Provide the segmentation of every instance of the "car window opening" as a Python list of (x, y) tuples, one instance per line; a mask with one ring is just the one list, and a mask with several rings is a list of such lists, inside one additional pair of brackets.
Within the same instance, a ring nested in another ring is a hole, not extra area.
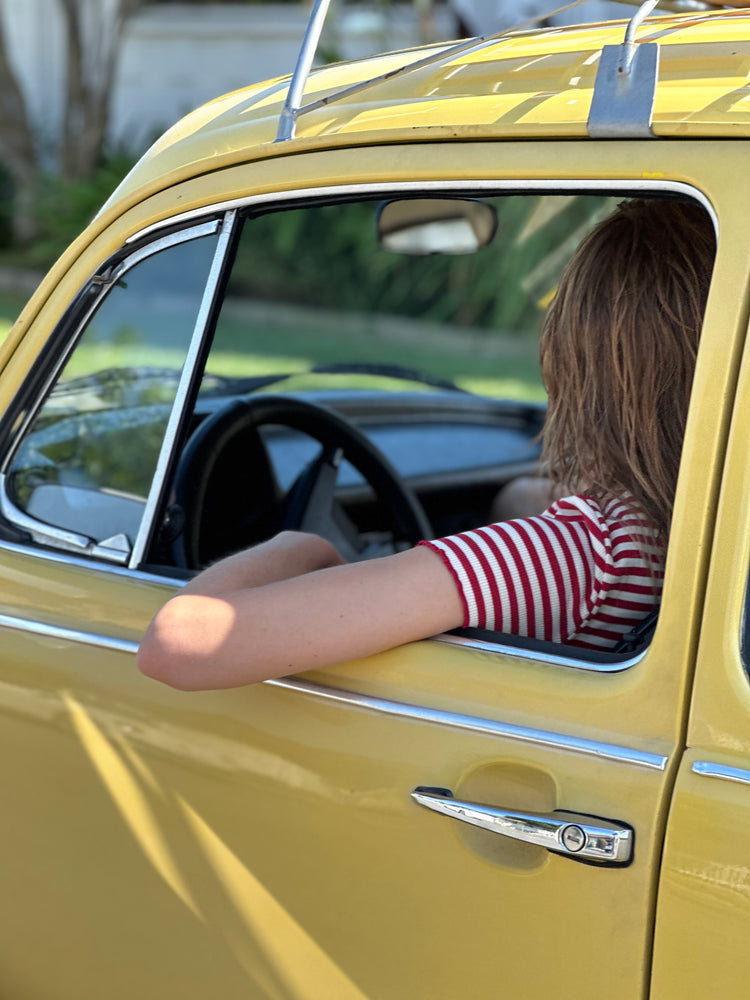
[[(184, 576), (288, 527), (324, 533), (350, 561), (408, 549), (424, 539), (450, 539), (434, 546), (454, 574), (501, 573), (495, 563), (513, 542), (498, 528), (499, 542), (470, 533), (489, 525), (540, 514), (573, 490), (576, 478), (605, 503), (604, 485), (589, 474), (586, 454), (564, 452), (587, 438), (570, 401), (582, 384), (557, 385), (555, 363), (540, 373), (539, 345), (546, 318), (566, 332), (576, 311), (560, 292), (561, 276), (576, 250), (624, 198), (600, 192), (341, 201), (275, 209), (246, 217), (227, 279), (186, 441), (145, 562), (149, 571)], [(179, 371), (166, 340), (198, 302), (179, 275), (209, 259), (185, 245), (156, 256), (142, 273), (159, 272), (160, 296), (112, 291), (94, 325), (106, 330), (100, 371), (88, 373), (86, 335), (18, 452), (8, 478), (11, 501), (27, 514), (66, 530), (95, 529), (99, 540), (136, 534), (152, 472), (121, 449), (119, 440), (154, 440), (148, 453), (155, 456)], [(613, 622), (610, 608), (583, 642), (532, 620), (522, 608), (488, 607), (479, 581), (466, 585), (466, 638), (528, 648), (537, 644), (569, 656), (616, 661), (636, 654), (653, 633), (663, 562), (655, 557), (651, 524), (666, 525), (679, 455), (673, 449), (654, 489), (660, 500), (645, 513), (635, 483), (637, 544), (648, 553), (643, 591), (628, 577)], [(562, 540), (553, 535), (526, 557), (554, 563)], [(553, 391), (557, 438), (542, 437), (547, 409), (546, 383)], [(701, 235), (712, 229), (706, 211), (693, 204), (687, 210)], [(595, 586), (587, 566), (577, 566), (579, 591)], [(613, 416), (603, 398), (600, 420), (627, 420), (628, 407)], [(702, 313), (710, 266), (694, 299)], [(673, 197), (665, 201), (679, 217), (684, 203)], [(136, 323), (129, 318), (145, 308), (151, 316)], [(523, 559), (516, 556), (510, 573), (523, 572)], [(596, 272), (575, 280), (602, 281)]]

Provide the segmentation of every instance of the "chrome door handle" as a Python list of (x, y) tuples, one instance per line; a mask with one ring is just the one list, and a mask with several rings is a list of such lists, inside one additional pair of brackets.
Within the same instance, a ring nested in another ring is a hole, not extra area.
[(622, 866), (630, 863), (633, 853), (634, 831), (625, 824), (560, 810), (545, 814), (500, 808), (482, 804), (456, 800), (449, 789), (426, 787), (418, 787), (410, 795), (420, 805), (449, 817), (519, 841), (539, 846), (574, 859), (601, 864)]

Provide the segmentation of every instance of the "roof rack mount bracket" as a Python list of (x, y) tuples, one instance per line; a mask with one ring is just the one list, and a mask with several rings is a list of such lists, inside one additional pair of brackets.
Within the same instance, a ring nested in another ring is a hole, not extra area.
[(623, 45), (603, 46), (593, 94), (588, 123), (588, 133), (593, 138), (653, 138), (654, 134), (651, 126), (659, 66), (659, 43), (636, 43), (635, 34), (638, 27), (657, 5), (658, 0), (647, 0), (639, 9), (628, 25)]

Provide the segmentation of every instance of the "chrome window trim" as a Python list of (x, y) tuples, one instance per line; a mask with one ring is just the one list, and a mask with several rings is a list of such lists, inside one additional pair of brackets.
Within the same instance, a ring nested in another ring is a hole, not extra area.
[[(630, 748), (512, 724), (366, 695), (295, 677), (283, 677), (262, 682), (269, 686), (309, 695), (321, 699), (394, 717), (486, 735), (560, 751), (570, 752), (619, 763), (642, 767), (663, 772), (668, 762), (668, 757)], [(0, 627), (64, 641), (75, 642), (133, 655), (137, 652), (138, 643), (60, 626), (50, 625), (0, 613)]]
[[(138, 231), (127, 242), (143, 239), (164, 226), (198, 217), (206, 213), (240, 209), (258, 205), (285, 204), (317, 198), (325, 199), (342, 195), (414, 193), (424, 194), (433, 191), (459, 191), (485, 193), (519, 192), (524, 194), (539, 193), (552, 189), (556, 192), (590, 192), (607, 191), (627, 193), (661, 193), (680, 194), (699, 202), (708, 213), (718, 235), (718, 218), (710, 201), (700, 190), (685, 182), (649, 179), (600, 181), (596, 180), (562, 180), (546, 179), (526, 180), (520, 178), (514, 180), (422, 181), (346, 184), (310, 188), (291, 192), (270, 192), (229, 200), (199, 209), (189, 211)], [(496, 654), (589, 672), (604, 674), (618, 673), (637, 665), (645, 656), (647, 649), (628, 659), (614, 663), (601, 663), (554, 654), (548, 655), (536, 651), (443, 634), (434, 640)]]
[(718, 233), (718, 218), (710, 201), (700, 190), (685, 182), (643, 179), (602, 181), (598, 180), (562, 180), (544, 179), (526, 180), (522, 177), (512, 180), (466, 180), (385, 182), (364, 184), (343, 184), (302, 189), (291, 192), (270, 192), (226, 200), (198, 209), (190, 210), (143, 228), (125, 240), (127, 245), (147, 237), (165, 227), (186, 222), (212, 212), (217, 213), (258, 205), (277, 204), (343, 195), (412, 193), (423, 194), (434, 191), (459, 191), (485, 193), (516, 192), (520, 194), (539, 193), (552, 189), (556, 192), (573, 192), (658, 193), (680, 194), (699, 202), (709, 214)]
[[(445, 634), (441, 634), (422, 641), (452, 644), (496, 655), (501, 655), (569, 669), (608, 674), (622, 671), (638, 664), (645, 655), (647, 649), (632, 658), (614, 663), (603, 663), (576, 659), (562, 655), (544, 653), (518, 646), (512, 646)], [(29, 548), (17, 543), (0, 541), (0, 550), (69, 566), (107, 573), (145, 583), (154, 583), (167, 586), (178, 591), (188, 580), (144, 571), (137, 568), (101, 562), (95, 562), (64, 552)]]
[(41, 637), (73, 642), (135, 655), (138, 648), (138, 643), (128, 640), (124, 640), (85, 631), (52, 625), (0, 613), (0, 628), (4, 628), (33, 634)]
[(717, 764), (706, 761), (695, 761), (692, 766), (691, 771), (704, 777), (715, 778), (750, 785), (750, 771), (733, 767)]
[(643, 650), (633, 657), (613, 662), (604, 662), (576, 660), (554, 653), (550, 653), (514, 645), (506, 645), (501, 642), (495, 642), (449, 634), (443, 634), (434, 638), (438, 642), (455, 645), (487, 652), (500, 653), (536, 662), (600, 673), (618, 673), (637, 665), (644, 657), (647, 650)]
[[(216, 218), (190, 228), (181, 230), (149, 243), (137, 249), (122, 261), (107, 280), (107, 285), (113, 285), (121, 277), (136, 265), (156, 253), (174, 246), (207, 236), (213, 235), (218, 231), (221, 220)], [(126, 245), (133, 241), (127, 241)]]
[[(340, 195), (418, 193), (440, 191), (541, 193), (545, 191), (566, 192), (664, 193), (679, 194), (689, 197), (701, 204), (710, 216), (718, 234), (718, 218), (709, 200), (700, 190), (685, 182), (653, 179), (585, 180), (525, 179), (521, 177), (513, 180), (420, 181), (344, 184), (304, 189), (291, 192), (271, 192), (218, 202), (179, 214), (139, 230), (124, 241), (126, 246), (151, 236), (164, 228), (186, 223), (209, 214), (231, 213), (235, 225), (239, 209), (257, 205), (293, 203), (314, 198), (330, 198)], [(633, 658), (613, 664), (603, 664), (560, 655), (547, 655), (523, 648), (463, 639), (442, 634), (432, 640), (461, 645), (491, 653), (589, 672), (606, 674), (624, 671), (640, 662), (646, 651)], [(128, 575), (140, 580), (165, 583), (175, 587), (183, 586), (183, 582), (169, 577), (162, 578), (136, 570), (138, 559), (131, 557)], [(79, 559), (79, 565), (121, 573), (122, 569), (111, 564), (93, 564)], [(164, 240), (187, 238), (186, 234), (195, 232), (192, 227), (166, 236)], [(18, 550), (48, 559), (53, 555), (18, 546)], [(17, 547), (0, 542), (0, 549)], [(71, 563), (71, 558), (63, 558), (62, 562)], [(78, 328), (73, 344), (81, 333)], [(145, 516), (141, 527), (149, 522)], [(209, 225), (219, 225), (214, 219)]]
[(235, 210), (225, 214), (191, 338), (158, 459), (138, 534), (134, 542), (128, 565), (133, 569), (142, 561), (152, 529), (174, 445), (181, 425), (188, 396), (196, 377), (196, 369), (205, 337), (206, 326), (216, 295), (230, 240), (237, 223), (238, 216)]

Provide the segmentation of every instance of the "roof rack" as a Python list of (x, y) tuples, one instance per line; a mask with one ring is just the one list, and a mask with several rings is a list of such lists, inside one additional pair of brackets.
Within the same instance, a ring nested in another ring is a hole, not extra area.
[[(636, 42), (636, 31), (659, 4), (661, 0), (618, 0), (639, 8), (628, 24), (623, 44), (603, 46), (594, 87), (588, 122), (588, 134), (593, 138), (653, 138), (652, 121), (658, 75), (660, 49), (657, 42)], [(741, 6), (746, 4), (724, 4), (694, 0), (662, 0), (661, 6), (679, 12), (704, 12)]]
[[(629, 24), (623, 46), (604, 46), (592, 102), (592, 114), (589, 119), (589, 134), (598, 137), (616, 137), (652, 135), (651, 122), (658, 68), (658, 44), (635, 43), (635, 33), (639, 25), (658, 5), (671, 12), (702, 12), (720, 9), (717, 3), (698, 0), (615, 0), (639, 8)], [(534, 27), (548, 18), (577, 7), (586, 0), (577, 0), (496, 33), (484, 35), (454, 44), (439, 45), (433, 53), (388, 72), (332, 93), (306, 105), (301, 105), (304, 92), (331, 0), (315, 0), (278, 124), (276, 142), (289, 141), (295, 137), (297, 120), (303, 115), (385, 81), (499, 39), (507, 35)]]

